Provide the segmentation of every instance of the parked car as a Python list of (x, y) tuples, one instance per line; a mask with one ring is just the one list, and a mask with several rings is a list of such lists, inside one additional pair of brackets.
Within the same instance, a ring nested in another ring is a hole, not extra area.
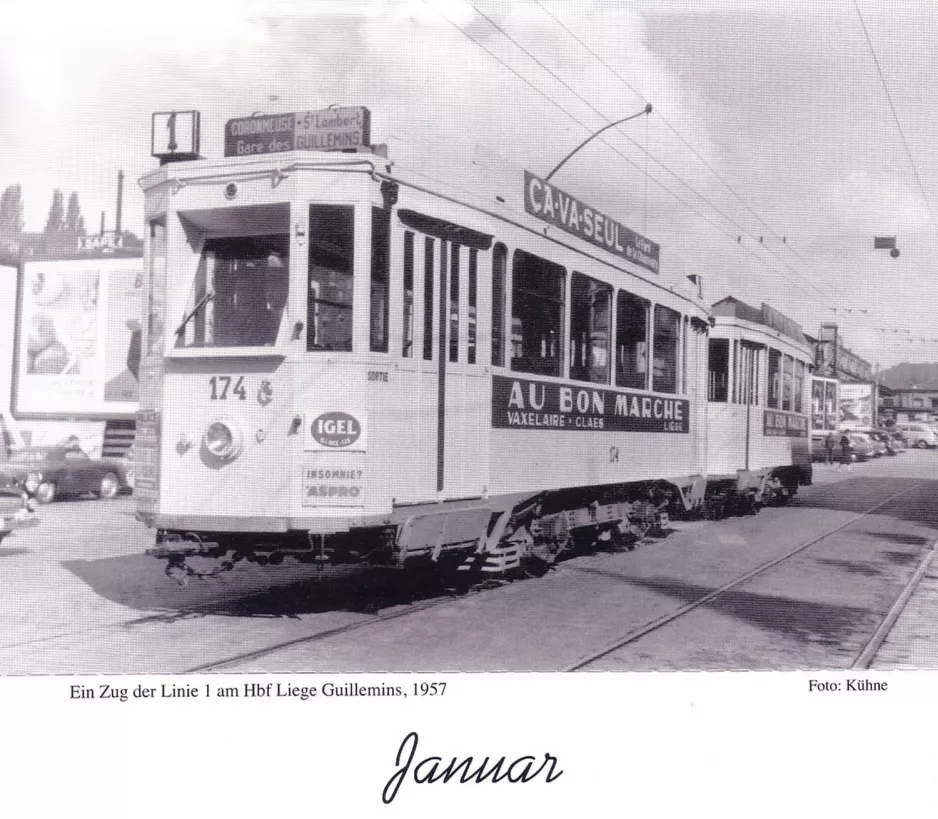
[(36, 500), (32, 498), (26, 490), (23, 484), (11, 477), (0, 476), (0, 542), (15, 529), (38, 524), (39, 520), (35, 512), (37, 505)]
[(91, 459), (80, 447), (79, 446), (25, 447), (11, 453), (9, 460), (0, 465), (0, 481), (5, 477), (19, 481), (41, 503), (49, 503), (59, 497), (92, 494), (102, 498), (110, 499), (131, 489), (126, 478), (126, 466), (121, 459)]
[(863, 432), (870, 437), (874, 443), (881, 443), (885, 449), (884, 455), (895, 456), (898, 452), (898, 447), (893, 438), (885, 430), (879, 429), (870, 429)]
[(851, 442), (851, 447), (857, 461), (865, 461), (873, 457), (873, 450), (872, 441), (866, 436), (861, 433), (851, 431), (847, 434)]
[(904, 450), (908, 448), (908, 442), (903, 435), (902, 432), (896, 429), (889, 429), (884, 431), (891, 439), (898, 450)]
[[(850, 447), (851, 461), (866, 460), (869, 456), (871, 449), (868, 443), (854, 441), (852, 432), (849, 436), (851, 441)], [(812, 437), (811, 442), (811, 454), (812, 460), (824, 462), (827, 458), (825, 442), (827, 435)], [(841, 444), (842, 433), (836, 432), (833, 453), (833, 463), (842, 463), (843, 454)]]
[(862, 430), (855, 433), (863, 436), (869, 444), (871, 448), (871, 457), (881, 457), (888, 454), (888, 447), (885, 438), (873, 430)]
[(910, 445), (921, 449), (932, 448), (938, 446), (938, 437), (931, 428), (923, 424), (911, 424), (904, 425), (901, 429)]

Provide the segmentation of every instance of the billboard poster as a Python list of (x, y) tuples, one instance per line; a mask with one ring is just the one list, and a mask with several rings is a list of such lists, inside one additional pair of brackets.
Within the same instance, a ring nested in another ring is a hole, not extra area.
[(873, 384), (840, 384), (840, 429), (866, 429), (872, 427), (873, 417)]
[(811, 377), (811, 426), (812, 432), (818, 432), (837, 431), (839, 422), (839, 411), (837, 394), (838, 384), (837, 380), (817, 377)]
[(143, 292), (142, 258), (88, 259), (28, 262), (23, 265), (18, 308), (15, 414), (20, 415), (50, 415), (95, 416), (132, 415), (137, 410)]
[(825, 387), (825, 420), (826, 428), (832, 430), (837, 430), (839, 422), (839, 401), (837, 393), (838, 385), (838, 381), (827, 381)]

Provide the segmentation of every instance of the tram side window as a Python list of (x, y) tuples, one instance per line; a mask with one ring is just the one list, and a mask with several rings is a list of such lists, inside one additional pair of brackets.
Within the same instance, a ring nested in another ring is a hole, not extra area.
[(519, 250), (514, 252), (512, 291), (512, 351), (511, 370), (558, 377), (562, 375), (562, 351), (565, 273), (564, 267)]
[(272, 346), (276, 340), (289, 289), (289, 237), (285, 234), (267, 236), (229, 237), (213, 237), (205, 240), (187, 313), (176, 342), (178, 347), (215, 347)]
[(389, 289), (390, 247), (390, 211), (379, 208), (372, 208), (372, 232), (370, 350), (378, 352), (388, 352)]
[(647, 389), (647, 372), (649, 303), (625, 291), (619, 291), (617, 295), (616, 334), (616, 386), (640, 389)]
[(758, 358), (759, 352), (758, 348), (746, 342), (734, 342), (737, 356), (737, 363), (735, 368), (737, 385), (734, 390), (734, 402), (743, 405), (750, 404), (754, 405), (758, 403)]
[(677, 365), (680, 317), (679, 313), (661, 305), (656, 305), (654, 316), (654, 348), (653, 390), (665, 393), (677, 393)]
[(767, 407), (772, 408), (779, 409), (781, 401), (781, 352), (770, 348), (768, 352), (768, 388)]
[(430, 237), (425, 237), (424, 244), (424, 322), (423, 345), (423, 360), (433, 360), (433, 321), (434, 299), (434, 239)]
[(505, 285), (507, 266), (507, 248), (501, 244), (496, 244), (493, 251), (492, 270), (492, 366), (504, 367), (504, 337), (506, 304), (505, 306), (506, 290)]
[(477, 249), (471, 249), (469, 253), (468, 310), (467, 344), (468, 364), (476, 364), (477, 322), (477, 276), (478, 254)]
[(602, 383), (609, 383), (609, 345), (612, 287), (574, 271), (571, 281), (570, 356), (570, 375), (571, 379)]
[(729, 350), (729, 339), (709, 339), (708, 400), (712, 402), (727, 402), (728, 398)]
[(793, 388), (793, 411), (800, 413), (803, 411), (803, 402), (804, 380), (805, 366), (804, 362), (795, 360), (794, 365)]
[(459, 301), (460, 279), (460, 246), (452, 243), (451, 248), (449, 295), (449, 361), (458, 362), (459, 340)]
[(350, 206), (310, 205), (308, 293), (307, 310), (307, 351), (352, 351), (353, 315), (354, 208)]
[(792, 411), (792, 393), (793, 361), (792, 357), (785, 355), (783, 359), (782, 386), (782, 410), (787, 411)]
[(413, 357), (414, 307), (414, 233), (406, 230), (404, 238), (403, 283), (403, 321), (402, 356), (406, 358)]

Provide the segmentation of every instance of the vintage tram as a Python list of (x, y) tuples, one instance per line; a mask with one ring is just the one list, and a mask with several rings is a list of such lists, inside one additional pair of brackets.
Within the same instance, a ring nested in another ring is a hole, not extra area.
[(799, 325), (764, 302), (759, 310), (730, 296), (712, 305), (714, 325), (709, 338), (707, 439), (708, 502), (716, 517), (728, 512), (751, 511), (770, 498), (784, 503), (812, 479), (809, 431), (810, 390), (813, 350)]
[[(627, 541), (665, 523), (669, 514), (703, 508), (707, 489), (708, 355), (709, 309), (692, 283), (659, 269), (657, 245), (530, 172), (521, 189), (485, 197), (405, 172), (369, 146), (367, 109), (335, 110), (228, 121), (225, 159), (201, 159), (197, 150), (161, 154), (162, 166), (139, 181), (145, 194), (147, 301), (136, 450), (138, 518), (157, 530), (153, 554), (168, 559), (168, 573), (195, 573), (186, 560), (196, 555), (217, 559), (217, 571), (242, 559), (277, 564), (286, 556), (315, 563), (402, 566), (423, 562), (494, 573), (510, 571), (527, 559), (550, 562), (567, 549)], [(740, 461), (732, 473), (741, 492), (767, 477)], [(760, 471), (774, 454), (764, 447), (752, 459)], [(352, 144), (355, 151), (310, 150)]]

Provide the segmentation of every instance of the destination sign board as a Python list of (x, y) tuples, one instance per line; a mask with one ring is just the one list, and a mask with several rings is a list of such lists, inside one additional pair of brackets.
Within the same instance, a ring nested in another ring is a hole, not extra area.
[(659, 272), (659, 245), (649, 240), (528, 171), (525, 171), (525, 208), (526, 212), (567, 232), (656, 273)]
[(357, 106), (283, 114), (258, 116), (228, 120), (225, 127), (225, 156), (245, 156), (299, 150), (330, 151), (354, 149), (370, 145), (370, 110), (364, 107)]
[(658, 396), (635, 392), (493, 375), (492, 392), (492, 427), (502, 429), (671, 433), (688, 433), (690, 429), (690, 402), (684, 398)]
[(808, 419), (806, 415), (790, 414), (765, 409), (764, 424), (764, 435), (769, 436), (794, 437), (808, 437)]

